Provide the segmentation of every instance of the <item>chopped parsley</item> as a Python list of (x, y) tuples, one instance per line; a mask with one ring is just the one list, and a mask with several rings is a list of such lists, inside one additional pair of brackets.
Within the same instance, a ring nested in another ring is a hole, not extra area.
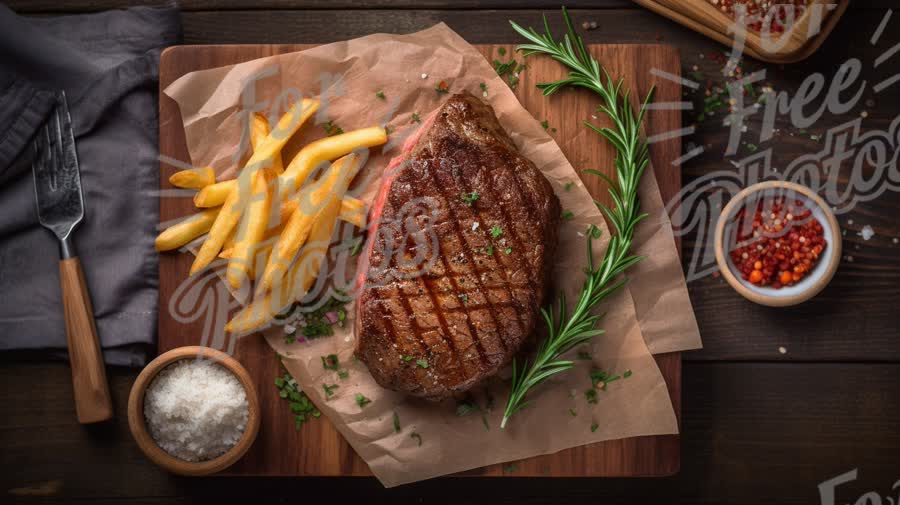
[(575, 185), (576, 184), (572, 181), (570, 181), (565, 184), (564, 189), (566, 191), (570, 191)]
[(547, 120), (543, 120), (540, 124), (545, 130), (549, 129), (549, 123)]
[(468, 294), (464, 293), (460, 293), (459, 295), (458, 293), (458, 297), (463, 304), (466, 304), (468, 301)]
[(371, 400), (366, 397), (362, 394), (358, 392), (355, 396), (355, 401), (357, 405), (361, 408), (370, 403), (371, 403)]
[(598, 427), (599, 427), (598, 423), (594, 422), (593, 424), (592, 422), (590, 429), (592, 433), (597, 431)]
[(495, 225), (490, 228), (490, 233), (493, 238), (497, 238), (501, 236), (503, 233), (503, 229), (498, 226)]
[(421, 446), (422, 444), (422, 439), (421, 435), (416, 432), (414, 432), (410, 434), (410, 438), (415, 439), (418, 441), (418, 446)]
[(576, 410), (577, 409), (571, 408), (568, 410), (569, 415), (573, 417), (576, 417), (578, 414)]
[(426, 369), (430, 366), (429, 365), (428, 361), (424, 359), (418, 359), (420, 360), (416, 360), (416, 365), (422, 368)]
[(590, 376), (592, 383), (592, 387), (595, 389), (599, 389), (605, 392), (608, 384), (617, 380), (630, 377), (633, 373), (629, 370), (625, 371), (622, 376), (610, 373), (597, 369), (592, 369), (590, 372)]
[(461, 199), (470, 206), (474, 204), (474, 202), (478, 200), (479, 196), (477, 192), (478, 191), (474, 191), (468, 194), (462, 194)]
[(333, 123), (334, 122), (330, 120), (323, 124), (323, 128), (328, 136), (332, 136), (342, 134), (344, 133), (344, 130), (339, 126)]
[(382, 100), (386, 100), (386, 97), (382, 90), (375, 93), (375, 95), (376, 97)]
[(295, 429), (299, 430), (305, 422), (311, 419), (320, 417), (321, 413), (309, 399), (298, 387), (296, 382), (289, 374), (285, 372), (282, 377), (275, 377), (274, 384), (278, 390), (279, 397), (287, 401), (290, 409), (294, 416)]
[(501, 47), (497, 49), (499, 50), (498, 51), (499, 55), (504, 56), (506, 53), (507, 52), (505, 48)]
[(602, 230), (598, 227), (592, 224), (588, 227), (587, 231), (591, 238), (596, 239), (600, 238), (602, 234)]
[(401, 356), (401, 358), (402, 360), (407, 362), (412, 361), (413, 357), (414, 356)]
[(511, 247), (507, 247), (504, 251), (506, 255), (507, 255), (511, 254), (512, 250), (512, 248)]
[(566, 220), (570, 220), (574, 218), (574, 215), (572, 211), (568, 210), (566, 210), (561, 214), (562, 219)]
[(598, 397), (597, 390), (593, 388), (588, 389), (584, 392), (587, 402), (593, 404), (598, 404)]
[(417, 112), (413, 112), (411, 116), (411, 122), (420, 123), (421, 123), (421, 119), (418, 113)]
[(321, 357), (323, 368), (327, 370), (332, 370), (337, 371), (339, 366), (339, 360), (337, 354), (329, 354), (329, 355)]
[(486, 247), (482, 249), (485, 255), (489, 255), (489, 256), (494, 254), (494, 247), (493, 242)]
[(519, 73), (525, 70), (526, 66), (524, 63), (518, 63), (512, 56), (510, 60), (504, 63), (496, 59), (493, 60), (492, 64), (498, 76), (502, 77), (506, 76), (511, 89), (515, 89), (519, 81)]
[(338, 373), (338, 377), (341, 379), (345, 379), (349, 378), (349, 371), (345, 369), (343, 370), (339, 370)]
[(384, 128), (386, 136), (387, 135), (391, 135), (393, 132), (393, 128), (387, 125), (386, 124)]
[(630, 370), (626, 370), (623, 374), (623, 378), (628, 378), (632, 375), (632, 371)]
[(340, 387), (339, 385), (335, 384), (328, 385), (323, 383), (322, 386), (326, 396), (326, 398), (330, 398), (331, 397), (335, 394), (333, 390)]
[(393, 423), (394, 431), (395, 433), (399, 433), (401, 431), (401, 427), (398, 413), (395, 410), (393, 413)]
[(358, 256), (362, 249), (364, 242), (362, 237), (357, 237), (355, 242), (350, 251), (350, 256), (353, 257)]
[(480, 407), (471, 399), (467, 399), (457, 403), (457, 406), (455, 412), (457, 416), (462, 417), (474, 412), (480, 411)]
[(481, 89), (484, 96), (486, 96), (488, 89), (486, 83), (482, 82), (479, 85), (480, 89)]
[[(301, 309), (302, 317), (297, 320), (296, 324), (302, 328), (302, 335), (308, 339), (314, 339), (320, 337), (333, 335), (333, 325), (337, 324), (342, 327), (346, 324), (347, 313), (345, 308), (346, 302), (333, 295), (317, 309), (307, 312)], [(285, 319), (304, 306), (295, 302), (283, 315), (279, 315), (279, 319)], [(293, 343), (293, 338), (286, 337), (285, 342)], [(344, 295), (339, 290), (335, 294)]]
[(449, 91), (449, 87), (445, 80), (441, 80), (435, 87), (435, 91), (439, 94), (447, 94)]

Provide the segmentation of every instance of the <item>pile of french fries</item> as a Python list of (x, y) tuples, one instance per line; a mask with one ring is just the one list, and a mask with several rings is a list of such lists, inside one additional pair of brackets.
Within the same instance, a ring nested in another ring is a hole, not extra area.
[[(305, 98), (295, 103), (271, 129), (265, 117), (257, 113), (252, 116), (250, 140), (252, 154), (235, 179), (218, 181), (211, 167), (180, 171), (170, 177), (173, 186), (198, 190), (193, 202), (201, 211), (162, 231), (155, 241), (158, 251), (174, 250), (186, 245), (206, 234), (190, 270), (191, 275), (204, 270), (218, 257), (228, 261), (224, 276), (231, 288), (238, 290), (248, 282), (254, 285), (252, 300), (225, 325), (228, 332), (242, 334), (258, 329), (296, 301), (304, 297), (312, 285), (325, 258), (334, 227), (339, 219), (364, 228), (366, 211), (363, 202), (346, 194), (350, 183), (366, 161), (368, 148), (384, 144), (388, 138), (383, 127), (375, 126), (323, 138), (307, 144), (283, 167), (281, 151), (288, 141), (319, 109), (319, 100)], [(308, 180), (318, 165), (332, 161), (316, 180)]]

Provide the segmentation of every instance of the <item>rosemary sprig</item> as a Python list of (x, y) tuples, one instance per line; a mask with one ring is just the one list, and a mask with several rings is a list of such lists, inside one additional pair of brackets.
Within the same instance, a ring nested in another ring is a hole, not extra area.
[(567, 86), (583, 87), (596, 92), (603, 100), (598, 109), (612, 120), (612, 128), (598, 128), (585, 121), (585, 125), (611, 142), (617, 151), (615, 162), (617, 177), (616, 183), (596, 170), (585, 170), (601, 177), (610, 184), (608, 189), (614, 204), (612, 209), (596, 201), (598, 206), (608, 217), (615, 231), (599, 265), (594, 266), (592, 241), (598, 234), (594, 227), (586, 234), (588, 263), (585, 280), (576, 304), (570, 313), (565, 297), (561, 295), (557, 303), (541, 310), (548, 329), (548, 337), (542, 341), (533, 359), (521, 365), (514, 359), (511, 391), (501, 423), (503, 429), (511, 416), (528, 404), (527, 394), (551, 376), (573, 368), (575, 362), (560, 358), (564, 353), (605, 332), (595, 326), (601, 316), (590, 313), (594, 307), (625, 284), (627, 279), (619, 275), (644, 258), (630, 254), (635, 227), (647, 214), (639, 214), (638, 184), (648, 162), (648, 148), (640, 133), (640, 126), (653, 89), (651, 89), (636, 116), (630, 104), (628, 91), (622, 91), (623, 80), (614, 81), (590, 54), (575, 31), (567, 11), (563, 7), (563, 15), (567, 30), (562, 42), (555, 42), (545, 15), (544, 20), (545, 33), (541, 34), (510, 21), (512, 28), (530, 42), (517, 47), (525, 56), (545, 53), (569, 68), (569, 76), (558, 81), (538, 85), (546, 97)]

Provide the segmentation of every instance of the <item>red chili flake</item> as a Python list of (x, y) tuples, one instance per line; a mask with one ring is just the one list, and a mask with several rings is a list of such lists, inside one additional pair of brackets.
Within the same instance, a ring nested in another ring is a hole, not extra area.
[(707, 0), (732, 19), (737, 19), (738, 13), (737, 6), (742, 6), (746, 17), (748, 21), (747, 28), (757, 32), (764, 32), (768, 31), (774, 34), (780, 34), (791, 28), (794, 22), (800, 19), (812, 0)]
[(446, 81), (442, 80), (436, 85), (435, 89), (439, 94), (444, 93), (448, 93), (449, 87)]
[(781, 197), (759, 200), (752, 218), (747, 213), (751, 210), (747, 207), (738, 212), (735, 219), (738, 229), (730, 256), (744, 280), (759, 286), (769, 286), (776, 289), (797, 283), (813, 269), (827, 244), (821, 224), (802, 200), (788, 201)]

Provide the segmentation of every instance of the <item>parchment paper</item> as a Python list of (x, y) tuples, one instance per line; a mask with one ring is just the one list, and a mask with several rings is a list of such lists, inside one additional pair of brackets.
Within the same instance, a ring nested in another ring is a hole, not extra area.
[[(533, 394), (534, 406), (518, 413), (504, 431), (498, 428), (508, 391), (507, 381), (498, 376), (474, 394), (481, 411), (458, 417), (454, 400), (438, 404), (408, 399), (377, 386), (365, 366), (351, 358), (354, 342), (350, 324), (332, 337), (286, 345), (280, 326), (266, 331), (267, 342), (284, 357), (285, 367), (367, 463), (384, 485), (392, 486), (505, 461), (514, 460), (604, 440), (644, 435), (677, 433), (677, 424), (665, 384), (641, 332), (642, 324), (654, 329), (664, 350), (686, 349), (700, 345), (694, 322), (693, 333), (674, 335), (659, 331), (671, 323), (681, 331), (693, 321), (674, 242), (652, 172), (648, 171), (641, 191), (644, 208), (653, 217), (640, 226), (641, 250), (655, 260), (647, 269), (656, 279), (643, 283), (640, 298), (625, 288), (604, 303), (602, 310), (607, 313), (601, 324), (608, 334), (594, 340), (591, 351), (594, 362), (581, 361), (574, 371), (554, 377)], [(224, 177), (234, 170), (235, 145), (241, 143), (242, 115), (239, 97), (254, 80), (257, 101), (266, 100), (269, 106), (281, 90), (298, 87), (306, 96), (319, 94), (325, 106), (316, 123), (330, 120), (348, 130), (385, 122), (394, 130), (387, 146), (374, 150), (365, 170), (373, 182), (407, 135), (419, 126), (410, 119), (414, 111), (424, 117), (447, 96), (434, 91), (437, 83), (444, 80), (451, 94), (465, 89), (481, 97), (480, 83), (485, 82), (490, 91), (486, 98), (522, 153), (544, 173), (574, 218), (562, 223), (555, 269), (556, 288), (573, 300), (583, 281), (585, 228), (592, 223), (604, 229), (603, 237), (595, 242), (595, 253), (599, 258), (609, 237), (604, 220), (583, 185), (564, 192), (566, 182), (580, 180), (553, 140), (522, 106), (480, 53), (443, 24), (409, 35), (378, 34), (240, 64), (187, 74), (164, 91), (180, 105), (191, 161), (197, 166), (212, 164)], [(632, 372), (630, 378), (611, 383), (595, 405), (588, 403), (583, 392), (591, 387), (589, 371), (592, 366), (614, 373)], [(321, 356), (337, 353), (342, 367), (350, 372), (346, 380), (323, 368)], [(298, 143), (325, 135), (321, 127), (306, 127)], [(377, 186), (374, 182), (359, 189), (359, 196), (370, 202)], [(333, 397), (326, 399), (322, 384), (339, 384)], [(354, 399), (359, 392), (372, 401), (361, 408)], [(260, 81), (249, 78), (269, 70), (272, 74)], [(645, 308), (638, 325), (635, 302)], [(397, 414), (402, 429), (395, 433), (393, 415)], [(383, 91), (386, 100), (375, 99), (375, 91)]]

